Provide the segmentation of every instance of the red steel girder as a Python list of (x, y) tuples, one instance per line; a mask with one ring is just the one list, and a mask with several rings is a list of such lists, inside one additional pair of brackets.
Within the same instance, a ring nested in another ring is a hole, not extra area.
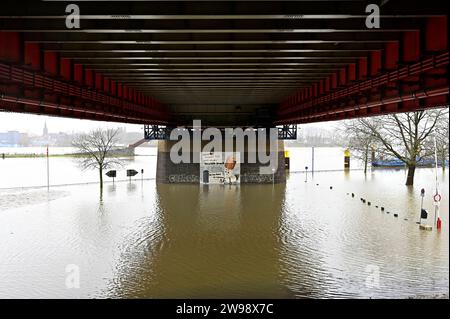
[[(128, 101), (101, 93), (89, 88), (85, 88), (74, 84), (58, 80), (46, 75), (31, 71), (4, 63), (0, 63), (0, 85), (0, 100), (7, 102), (28, 104), (29, 105), (39, 105), (43, 107), (53, 108), (98, 114), (111, 119), (116, 119), (121, 122), (129, 122), (147, 124), (165, 124), (169, 123), (170, 119), (168, 114), (159, 108), (153, 108)], [(67, 105), (64, 103), (58, 103), (53, 100), (49, 101), (45, 96), (59, 97), (62, 99), (75, 99), (81, 101), (85, 108), (74, 105)], [(41, 90), (45, 93), (43, 98), (31, 98), (18, 94), (23, 89)], [(12, 111), (12, 107), (8, 108), (4, 108)], [(150, 103), (156, 103), (156, 101), (150, 101)]]
[[(0, 109), (12, 112), (20, 112), (33, 113), (45, 115), (54, 115), (102, 121), (110, 121), (114, 122), (142, 124), (143, 123), (142, 118), (136, 116), (129, 112), (124, 114), (116, 113), (112, 113), (97, 107), (94, 105), (90, 107), (86, 107), (86, 105), (80, 105), (80, 103), (70, 103), (72, 104), (57, 103), (36, 99), (4, 95), (0, 95)], [(33, 106), (35, 108), (24, 108), (20, 105)], [(164, 124), (164, 122), (159, 122), (160, 124)]]
[[(448, 87), (437, 88), (428, 90), (422, 90), (406, 93), (402, 95), (360, 103), (354, 101), (343, 106), (333, 108), (331, 105), (325, 106), (315, 111), (307, 110), (293, 119), (277, 121), (276, 124), (308, 123), (315, 122), (336, 120), (379, 115), (400, 112), (410, 112), (420, 110), (427, 108), (438, 108), (448, 106), (440, 101), (441, 99), (429, 103), (425, 106), (419, 101), (423, 99), (429, 99), (437, 97), (448, 96), (449, 91)], [(403, 107), (396, 105), (405, 103)], [(405, 102), (414, 102), (412, 105)]]
[(412, 76), (423, 74), (427, 72), (439, 69), (443, 69), (448, 66), (449, 60), (449, 54), (447, 52), (431, 57), (418, 62), (378, 76), (368, 80), (363, 81), (320, 97), (310, 99), (306, 102), (298, 104), (295, 99), (290, 99), (283, 105), (278, 114), (278, 118), (275, 124), (281, 124), (294, 123), (302, 118), (301, 113), (307, 110), (311, 110), (310, 118), (312, 119), (311, 114), (313, 114), (315, 109), (325, 106), (333, 105), (339, 108), (339, 101), (363, 94), (369, 90), (378, 89), (391, 83), (394, 83), (408, 78)]

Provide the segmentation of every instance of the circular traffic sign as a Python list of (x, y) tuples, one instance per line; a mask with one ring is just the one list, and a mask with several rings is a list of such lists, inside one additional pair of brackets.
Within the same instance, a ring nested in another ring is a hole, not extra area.
[(433, 200), (436, 202), (440, 202), (441, 200), (441, 195), (440, 194), (436, 194), (433, 196)]

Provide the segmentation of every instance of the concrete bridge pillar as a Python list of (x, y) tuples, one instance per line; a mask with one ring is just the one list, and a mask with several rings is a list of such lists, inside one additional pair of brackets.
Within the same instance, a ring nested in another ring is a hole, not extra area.
[[(197, 162), (183, 163), (173, 163), (170, 157), (170, 151), (173, 145), (178, 142), (169, 140), (160, 140), (158, 143), (156, 183), (184, 183), (199, 184), (202, 180), (200, 170), (200, 151), (191, 151), (191, 159), (197, 158)], [(239, 184), (245, 184), (284, 183), (286, 180), (285, 165), (284, 140), (277, 140), (278, 145), (277, 154), (278, 154), (277, 167), (273, 174), (260, 174), (260, 167), (269, 165), (266, 163), (262, 164), (256, 153), (256, 163), (249, 163), (249, 153), (258, 151), (254, 149), (246, 144), (243, 152), (240, 152), (240, 161)], [(204, 145), (209, 141), (202, 141), (202, 150)]]

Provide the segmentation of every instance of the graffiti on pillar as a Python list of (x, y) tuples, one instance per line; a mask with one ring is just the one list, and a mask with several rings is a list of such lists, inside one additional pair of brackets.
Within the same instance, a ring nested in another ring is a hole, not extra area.
[(195, 175), (176, 174), (172, 175), (168, 175), (170, 176), (168, 178), (170, 183), (198, 183), (199, 181), (199, 177)]
[(275, 181), (273, 180), (275, 177), (276, 176), (269, 174), (259, 174), (255, 173), (257, 174), (243, 174), (242, 177), (242, 182), (245, 183), (271, 183)]

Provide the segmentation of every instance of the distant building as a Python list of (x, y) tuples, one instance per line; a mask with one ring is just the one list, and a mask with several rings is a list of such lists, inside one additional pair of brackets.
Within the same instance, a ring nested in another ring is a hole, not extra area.
[(6, 132), (0, 132), (0, 145), (7, 146), (16, 146), (20, 144), (21, 142), (22, 135), (20, 132), (16, 131), (10, 131)]

